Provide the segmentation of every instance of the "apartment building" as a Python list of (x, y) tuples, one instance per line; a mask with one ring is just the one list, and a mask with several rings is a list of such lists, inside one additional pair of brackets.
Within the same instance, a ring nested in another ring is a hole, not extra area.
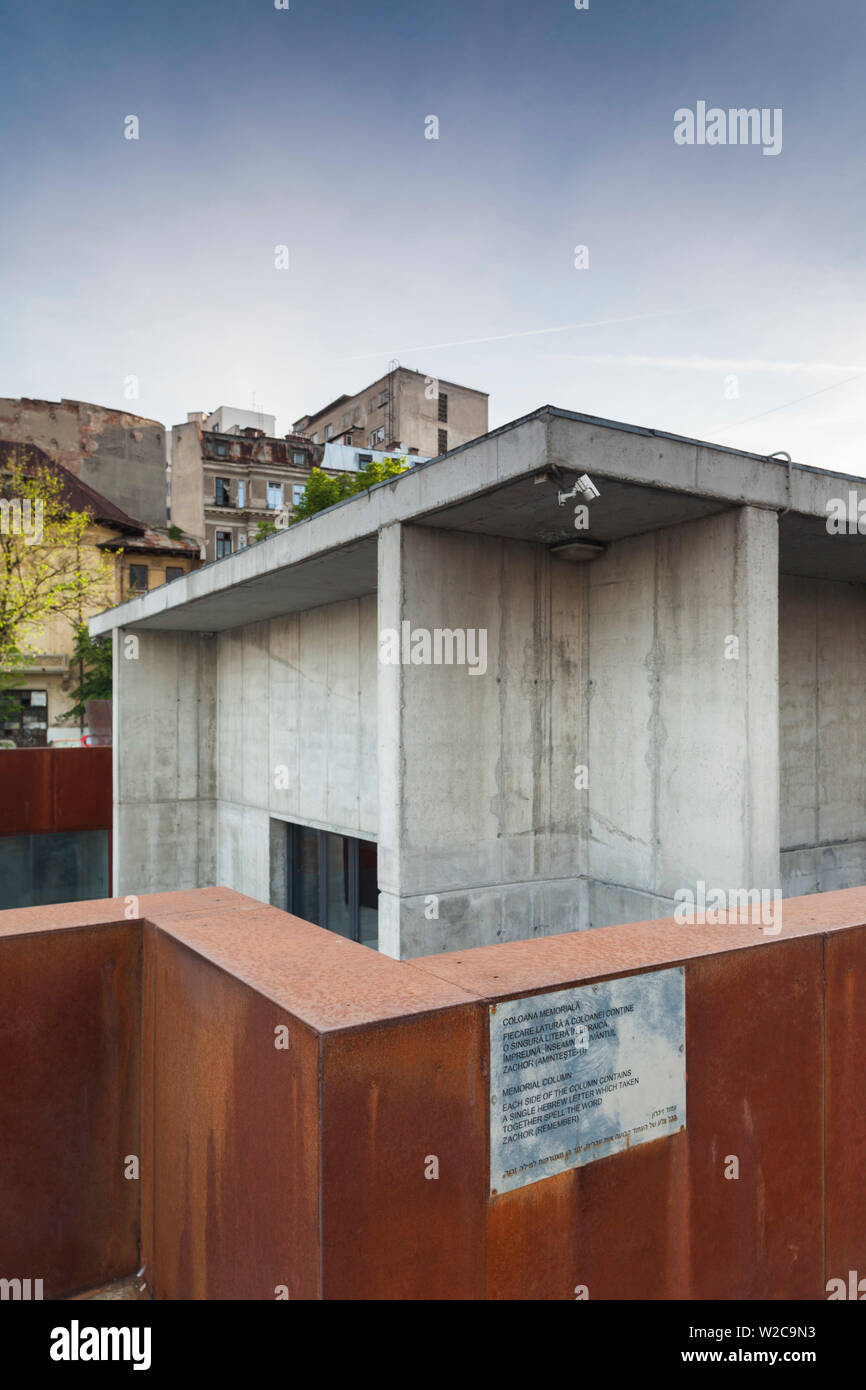
[(204, 429), (221, 433), (236, 433), (245, 428), (253, 428), (263, 432), (268, 437), (276, 437), (276, 417), (257, 410), (250, 410), (234, 407), (221, 406), (208, 415), (204, 423)]
[(266, 435), (263, 429), (234, 423), (223, 429), (209, 427), (231, 413), (224, 406), (210, 415), (202, 412), (188, 414), (187, 423), (174, 426), (171, 432), (170, 507), (171, 521), (202, 542), (207, 562), (227, 557), (256, 540), (260, 523), (275, 523), (297, 504), (313, 468), (323, 466), (324, 447), (301, 435), (289, 434), (281, 438)]
[(484, 392), (395, 365), (389, 372), (355, 395), (342, 395), (317, 412), (303, 416), (294, 422), (294, 430), (317, 444), (332, 442), (388, 451), (404, 450), (430, 457), (437, 457), (485, 434), (488, 428), (488, 395)]

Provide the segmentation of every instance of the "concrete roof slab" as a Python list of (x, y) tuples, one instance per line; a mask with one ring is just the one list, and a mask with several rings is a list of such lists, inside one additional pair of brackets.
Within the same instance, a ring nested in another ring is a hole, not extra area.
[[(576, 537), (608, 543), (745, 504), (779, 512), (785, 571), (859, 581), (866, 579), (866, 538), (830, 536), (826, 532), (827, 501), (859, 486), (866, 493), (864, 480), (546, 406), (444, 456), (419, 465), (280, 534), (90, 620), (93, 635), (119, 627), (215, 631), (372, 592), (376, 587), (376, 552), (378, 529), (398, 521), (551, 544)], [(601, 494), (590, 505), (590, 529), (575, 533), (572, 507), (558, 505), (557, 491), (567, 490), (581, 472), (589, 472)], [(535, 483), (535, 476), (551, 470), (554, 482)]]

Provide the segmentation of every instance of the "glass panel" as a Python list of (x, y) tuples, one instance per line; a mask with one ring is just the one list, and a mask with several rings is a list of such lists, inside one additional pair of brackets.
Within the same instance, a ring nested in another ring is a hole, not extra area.
[(349, 850), (349, 840), (345, 837), (332, 834), (326, 834), (327, 912), (326, 928), (343, 936), (352, 937), (350, 901)]
[(360, 939), (361, 943), (373, 948), (378, 949), (378, 893), (377, 870), (377, 844), (360, 840), (358, 844), (359, 864), (359, 897)]
[(83, 831), (0, 837), (0, 909), (35, 906), (108, 897), (108, 830)]
[(294, 829), (294, 914), (316, 925), (321, 925), (319, 918), (319, 864), (318, 831), (297, 825)]

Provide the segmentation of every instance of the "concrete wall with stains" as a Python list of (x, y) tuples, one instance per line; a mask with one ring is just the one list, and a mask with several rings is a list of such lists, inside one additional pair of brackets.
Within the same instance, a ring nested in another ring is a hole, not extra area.
[[(214, 638), (142, 631), (138, 661), (120, 663), (117, 744), (122, 751), (116, 891), (139, 892), (222, 883), (259, 899), (281, 902), (271, 824), (275, 818), (378, 841), (380, 949), (399, 958), (670, 915), (679, 890), (697, 886), (771, 890), (779, 885), (778, 764), (777, 526), (774, 513), (743, 507), (613, 544), (591, 564), (565, 563), (539, 545), (395, 522), (380, 530), (378, 593), (231, 629)], [(474, 632), (474, 664), (386, 664), (377, 660), (380, 633), (410, 629)]]
[(345, 835), (376, 840), (378, 825), (376, 758), (376, 599), (372, 596), (333, 604), (221, 634), (218, 639), (217, 829), (217, 880), (267, 902), (271, 894), (269, 822), (273, 818), (323, 828)]
[(853, 886), (866, 880), (866, 721), (863, 717), (863, 693), (866, 688), (866, 589), (864, 585), (785, 575), (780, 582), (780, 695), (782, 879), (785, 893), (800, 894)]
[(267, 903), (272, 893), (285, 902), (285, 887), (272, 886), (270, 822), (274, 819), (322, 827), (355, 837), (377, 838), (376, 722), (376, 600), (371, 595), (211, 636), (197, 633), (119, 632), (115, 643), (116, 857), (115, 892), (134, 894), (223, 883)]
[(413, 629), (462, 628), (486, 632), (487, 670), (472, 676), (469, 665), (401, 665), (379, 669), (380, 947), (403, 957), (670, 914), (677, 891), (701, 880), (721, 886), (774, 887), (779, 883), (778, 845), (777, 662), (777, 526), (773, 513), (739, 508), (611, 545), (603, 557), (586, 564), (564, 563), (537, 545), (417, 526), (391, 525), (380, 534), (379, 631), (410, 621)]

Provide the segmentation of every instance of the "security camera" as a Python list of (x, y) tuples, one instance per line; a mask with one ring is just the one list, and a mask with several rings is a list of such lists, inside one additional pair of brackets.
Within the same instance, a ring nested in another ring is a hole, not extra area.
[(571, 491), (558, 493), (558, 500), (560, 505), (575, 498), (579, 493), (588, 501), (595, 499), (601, 494), (590, 478), (588, 474), (582, 474), (577, 480)]
[(587, 474), (583, 474), (578, 478), (577, 485), (585, 499), (590, 501), (599, 496), (600, 494), (598, 489)]

